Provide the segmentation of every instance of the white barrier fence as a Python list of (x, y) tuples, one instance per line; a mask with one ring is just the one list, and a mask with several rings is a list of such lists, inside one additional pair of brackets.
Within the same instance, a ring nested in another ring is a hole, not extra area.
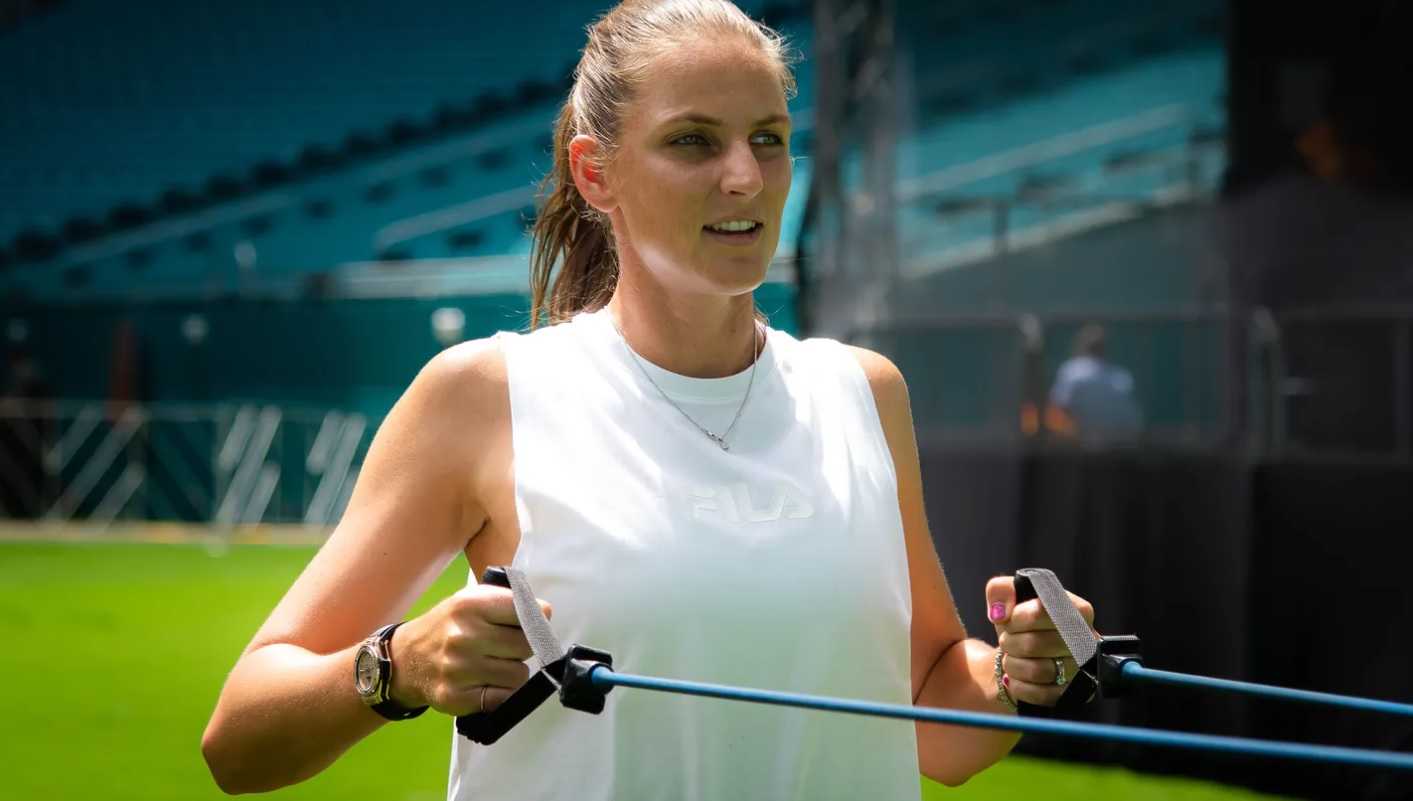
[(121, 522), (165, 522), (214, 525), (218, 530), (269, 524), (327, 528), (337, 522), (345, 507), (378, 422), (364, 415), (334, 410), (306, 410), (259, 404), (186, 405), (167, 404), (113, 404), (102, 402), (24, 402), (0, 400), (0, 522), (27, 520), (50, 527), (77, 525), (100, 530)]

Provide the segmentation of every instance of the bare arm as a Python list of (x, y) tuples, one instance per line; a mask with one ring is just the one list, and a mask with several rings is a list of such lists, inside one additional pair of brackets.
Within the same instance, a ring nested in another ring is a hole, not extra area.
[[(317, 774), (386, 721), (364, 705), (353, 687), (353, 656), (359, 642), (379, 626), (400, 620), (485, 523), (486, 516), (477, 498), (477, 476), (508, 412), (504, 383), (504, 364), (495, 343), (479, 342), (461, 345), (432, 359), (395, 406), (377, 434), (343, 519), (243, 652), (227, 680), (202, 740), (202, 751), (218, 785), (228, 793), (263, 792), (299, 782)], [(391, 646), (395, 665), (408, 646), (410, 623), (399, 630)], [(426, 703), (426, 696), (417, 687), (394, 688), (399, 700)]]
[[(925, 513), (918, 453), (906, 385), (900, 372), (886, 357), (857, 347), (853, 350), (868, 376), (896, 470), (909, 569), (913, 612), (911, 635), (913, 693), (915, 705), (1004, 714), (1008, 708), (1000, 701), (993, 677), (995, 647), (967, 637), (931, 539)], [(1015, 746), (1020, 736), (1009, 732), (921, 723), (917, 727), (920, 769), (927, 778), (955, 787), (1002, 758)]]

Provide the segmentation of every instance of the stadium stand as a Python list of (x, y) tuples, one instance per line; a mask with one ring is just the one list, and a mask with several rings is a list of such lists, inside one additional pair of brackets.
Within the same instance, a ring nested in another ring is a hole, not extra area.
[[(0, 86), (0, 241), (10, 239), (9, 262), (31, 265), (10, 278), (32, 297), (92, 296), (233, 287), (235, 245), (247, 241), (260, 269), (294, 274), (348, 261), (507, 254), (521, 247), (526, 216), (533, 213), (533, 184), (547, 167), (548, 132), (586, 22), (598, 8), (597, 2), (560, 3), (549, 15), (528, 5), (494, 8), (441, 0), (396, 9), (377, 2), (194, 4), (144, 0), (122, 5), (79, 1), (8, 32), (0, 51), (0, 69), (30, 77)], [(430, 211), (462, 221), (399, 241), (398, 231), (425, 230)], [(803, 8), (754, 4), (766, 16), (798, 17)], [(567, 54), (555, 62), (540, 53)]]
[[(524, 283), (525, 227), (534, 214), (535, 185), (548, 167), (549, 130), (586, 22), (603, 5), (597, 0), (486, 8), (453, 0), (425, 0), (395, 9), (374, 0), (223, 3), (69, 0), (0, 31), (0, 70), (26, 79), (0, 83), (0, 294), (43, 303), (85, 304), (32, 322), (37, 340), (66, 340), (70, 351), (45, 356), (57, 375), (87, 362), (74, 342), (99, 341), (130, 315), (124, 301), (161, 301), (133, 322), (154, 366), (146, 397), (270, 397), (379, 413), (433, 346), (427, 332), (428, 296), (467, 309), (468, 337), (507, 323)], [(997, 239), (999, 207), (1010, 241), (1104, 224), (1107, 197), (1160, 198), (1199, 173), (1220, 171), (1221, 92), (1220, 6), (1211, 0), (1187, 0), (1161, 13), (1115, 0), (958, 0), (900, 4), (912, 97), (897, 157), (902, 265), (911, 276), (949, 278), (944, 291), (916, 293), (942, 310), (978, 307)], [(197, 388), (178, 366), (192, 357), (176, 333), (184, 316), (201, 311), (213, 322), (203, 350), (233, 365), (245, 349), (287, 354), (289, 364), (265, 364), (261, 379), (231, 367)], [(781, 259), (791, 261), (808, 191), (814, 74), (808, 59), (799, 70), (796, 183), (787, 210)], [(300, 377), (297, 354), (335, 347), (340, 338), (366, 343), (364, 363), (347, 365), (345, 378), (314, 386)], [(753, 0), (741, 5), (787, 32), (799, 50), (811, 51), (810, 4)], [(1030, 298), (1064, 298), (1063, 288), (1112, 281), (1103, 270), (1072, 259), (1064, 279), (1028, 293)], [(1127, 301), (1177, 302), (1172, 277), (1156, 270)], [(953, 363), (985, 366), (1009, 353), (963, 337)], [(790, 286), (768, 285), (763, 302), (785, 328), (793, 324)], [(234, 298), (273, 295), (304, 301), (282, 316), (269, 307), (235, 305)], [(77, 367), (61, 383), (73, 396), (100, 396), (103, 391)], [(952, 416), (971, 425), (984, 410)]]

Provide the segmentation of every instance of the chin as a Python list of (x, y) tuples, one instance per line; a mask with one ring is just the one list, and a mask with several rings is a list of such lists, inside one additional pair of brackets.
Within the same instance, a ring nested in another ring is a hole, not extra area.
[(731, 296), (735, 296), (755, 291), (764, 283), (770, 262), (736, 260), (725, 264), (718, 263), (710, 265), (698, 273), (716, 294)]

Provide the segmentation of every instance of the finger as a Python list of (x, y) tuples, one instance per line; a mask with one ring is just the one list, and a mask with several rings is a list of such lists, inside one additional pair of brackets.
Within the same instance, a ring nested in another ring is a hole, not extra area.
[(1029, 703), (1040, 706), (1051, 707), (1055, 706), (1068, 687), (1051, 684), (1040, 684), (1028, 682), (1018, 678), (1007, 676), (1005, 684), (1012, 701)]
[(999, 629), (1004, 627), (1008, 621), (1015, 603), (1014, 577), (1010, 576), (996, 576), (989, 580), (986, 586), (986, 596), (988, 611), (988, 619)]
[[(1015, 679), (1035, 684), (1056, 684), (1058, 676), (1056, 658), (1028, 658), (1018, 657), (1007, 654), (1003, 659), (1003, 672)], [(1075, 674), (1074, 660), (1067, 658), (1059, 658), (1067, 679)]]
[[(1038, 599), (1017, 605), (1011, 614), (1007, 630), (1020, 631), (1038, 629), (1052, 629), (1056, 628), (1051, 617), (1046, 611)], [(1085, 622), (1092, 627), (1094, 619), (1094, 610), (1091, 604), (1083, 598), (1072, 593), (1066, 593)]]
[(1073, 656), (1057, 631), (1049, 630), (1048, 631), (1002, 632), (999, 636), (999, 646), (1007, 655), (1022, 658), (1048, 658)]
[[(463, 683), (454, 679), (443, 682), (441, 690), (434, 694), (432, 707), (443, 713), (457, 716), (491, 711), (501, 705), (512, 692), (527, 681), (529, 676), (528, 668), (522, 663), (506, 660), (485, 659), (480, 661), (475, 670), (476, 678)], [(485, 689), (483, 707), (481, 692)]]
[(523, 630), (518, 627), (495, 624), (488, 624), (481, 627), (476, 631), (473, 648), (475, 652), (487, 657), (524, 662), (533, 656), (533, 650)]
[(1092, 627), (1094, 624), (1095, 614), (1093, 606), (1085, 599), (1073, 593), (1068, 593), (1072, 601), (1086, 623)]
[(488, 685), (473, 687), (461, 694), (441, 711), (456, 716), (493, 712), (505, 703), (514, 691), (510, 689)]
[(523, 664), (501, 660), (495, 660), (506, 664), (494, 666), (486, 683), (483, 697), (479, 688), (475, 690), (478, 704), (484, 702), (483, 711), (490, 712), (502, 705), (515, 691), (529, 679), (529, 669)]
[[(466, 598), (466, 603), (473, 608), (486, 621), (497, 624), (518, 627), (520, 623), (514, 603), (513, 593), (508, 589), (487, 585), (480, 585)], [(547, 619), (552, 618), (552, 607), (542, 599), (537, 600)]]
[(1035, 599), (1017, 605), (1013, 611), (1005, 630), (1017, 632), (1044, 630), (1055, 630), (1055, 625), (1039, 600)]
[(522, 662), (505, 659), (487, 659), (477, 666), (479, 679), (475, 683), (497, 687), (510, 691), (516, 689), (528, 681), (530, 674), (528, 666)]
[(484, 694), (481, 698), (484, 704), (483, 712), (491, 712), (503, 705), (513, 692), (513, 690), (499, 687), (488, 686), (485, 690)]

